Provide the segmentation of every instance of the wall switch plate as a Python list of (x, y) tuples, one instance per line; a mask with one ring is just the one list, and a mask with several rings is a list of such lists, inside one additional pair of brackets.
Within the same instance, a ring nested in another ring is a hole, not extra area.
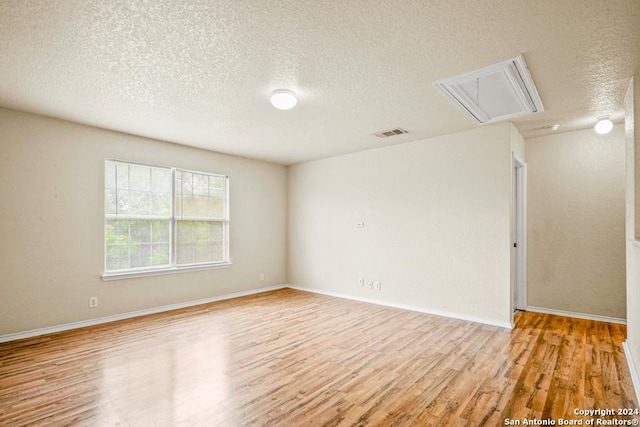
[(264, 273), (260, 273), (259, 277), (262, 282), (265, 278), (265, 277)]
[(371, 289), (373, 289), (373, 281), (369, 281), (368, 283), (368, 287)]
[(374, 288), (377, 290), (381, 290), (381, 282), (379, 281), (375, 281), (374, 284)]
[(93, 296), (95, 297), (89, 297), (89, 308), (96, 308), (98, 305), (98, 297)]
[(360, 277), (359, 280), (359, 284), (360, 286), (364, 286), (365, 282), (364, 278)]
[(358, 222), (357, 221), (356, 227), (359, 228), (364, 228), (364, 222), (362, 221)]

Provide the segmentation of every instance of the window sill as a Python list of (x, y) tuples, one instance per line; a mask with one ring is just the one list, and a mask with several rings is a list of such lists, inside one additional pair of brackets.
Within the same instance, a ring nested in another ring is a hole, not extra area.
[(228, 268), (232, 266), (231, 262), (201, 265), (180, 267), (154, 270), (146, 270), (117, 273), (103, 273), (101, 277), (103, 281), (109, 281), (142, 277), (164, 275), (186, 272), (215, 269)]

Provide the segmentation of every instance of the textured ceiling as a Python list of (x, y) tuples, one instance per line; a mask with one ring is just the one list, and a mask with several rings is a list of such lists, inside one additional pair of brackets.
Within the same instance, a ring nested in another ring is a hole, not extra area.
[[(622, 121), (624, 90), (640, 63), (640, 0), (421, 0), (380, 1), (376, 0), (211, 0), (207, 1), (113, 0), (1, 0), (0, 5), (0, 106), (217, 151), (289, 164), (470, 129), (476, 126), (434, 89), (432, 82), (523, 53), (547, 111), (513, 122), (525, 137), (547, 134), (542, 126), (557, 123), (563, 131), (591, 127), (598, 116), (611, 113), (616, 121)], [(270, 92), (283, 87), (297, 92), (300, 101), (294, 110), (278, 111), (268, 103)], [(370, 134), (396, 126), (410, 133), (383, 140)]]

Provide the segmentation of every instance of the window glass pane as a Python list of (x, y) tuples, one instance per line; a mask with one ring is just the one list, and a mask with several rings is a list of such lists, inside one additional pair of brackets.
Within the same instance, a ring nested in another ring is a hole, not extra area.
[(105, 213), (108, 214), (116, 214), (116, 203), (115, 190), (113, 189), (107, 189), (109, 188), (105, 189)]
[(178, 171), (176, 173), (176, 214), (177, 218), (182, 219), (192, 218), (197, 219), (221, 219), (224, 217), (225, 187), (225, 177), (217, 177), (204, 174), (189, 173)]
[(196, 174), (192, 174), (193, 178), (193, 194), (197, 196), (209, 196), (209, 177), (206, 175)]
[(152, 168), (148, 166), (139, 165), (131, 164), (129, 167), (129, 175), (130, 189), (137, 190), (146, 192), (150, 192), (151, 186), (151, 172)]
[(170, 220), (156, 220), (154, 221), (150, 221), (151, 225), (151, 265), (155, 266), (170, 265)]
[(171, 170), (162, 168), (152, 168), (152, 174), (151, 189), (154, 194), (165, 194), (170, 195), (172, 190), (171, 185)]
[(193, 176), (191, 173), (178, 170), (176, 173), (176, 193), (179, 194), (189, 195), (193, 195), (193, 189), (192, 191), (193, 183)]
[(170, 248), (169, 243), (152, 243), (152, 265), (156, 266), (169, 265), (170, 261), (169, 248)]
[(108, 189), (112, 189), (112, 190), (116, 188), (116, 163), (109, 161), (105, 161), (105, 188)]
[(127, 213), (133, 215), (148, 215), (152, 214), (151, 209), (151, 194), (147, 191), (132, 190), (128, 191), (128, 208)]
[(223, 249), (223, 221), (184, 221), (177, 221), (177, 264), (180, 265), (209, 262), (218, 262), (223, 261), (224, 254)]
[(129, 189), (117, 189), (116, 192), (117, 214), (121, 214), (123, 215), (130, 214), (131, 208), (129, 200)]
[(106, 248), (106, 270), (111, 271), (120, 270), (129, 268), (128, 255), (128, 244), (122, 244), (120, 245), (108, 245)]
[(139, 268), (152, 266), (151, 251), (151, 245), (147, 243), (138, 242), (132, 243), (131, 257), (131, 261), (130, 268)]
[(106, 214), (129, 215), (138, 215), (171, 216), (171, 194), (172, 190), (171, 169), (149, 166), (123, 163), (112, 161), (105, 161), (105, 210)]
[(206, 196), (187, 196), (183, 195), (175, 204), (180, 207), (180, 211), (177, 216), (180, 219), (194, 218), (201, 219), (205, 219), (209, 218), (214, 219), (219, 219), (223, 217), (222, 201)]
[(105, 164), (105, 214), (116, 214), (116, 162), (106, 161)]
[(169, 264), (169, 234), (170, 220), (141, 220), (113, 219), (106, 222), (106, 267), (107, 271), (156, 266), (165, 266)]
[(187, 190), (185, 188), (185, 177), (186, 173), (179, 170), (175, 172), (175, 179), (174, 177), (175, 185), (175, 199), (174, 204), (175, 214), (178, 219), (182, 216), (182, 201), (183, 197), (187, 194)]
[(170, 231), (169, 222), (164, 220), (157, 220), (152, 222), (152, 241), (155, 245), (155, 243), (170, 244)]
[(132, 220), (129, 222), (130, 232), (131, 243), (150, 243), (151, 239), (151, 229), (153, 221), (141, 220)]
[(209, 177), (210, 185), (210, 193), (213, 215), (217, 218), (224, 218), (224, 204), (226, 200), (226, 177)]
[(106, 224), (106, 270), (117, 270), (129, 268), (129, 220), (108, 220)]
[(225, 181), (226, 181), (225, 177), (219, 176), (210, 176), (209, 179), (211, 191), (212, 194), (218, 192), (218, 194), (221, 190), (223, 195), (225, 188)]
[(170, 169), (152, 168), (151, 195), (151, 212), (153, 215), (164, 216), (171, 216), (171, 194), (172, 192), (171, 173)]
[(129, 164), (117, 163), (117, 189), (129, 189)]
[(151, 196), (151, 211), (153, 215), (164, 216), (171, 216), (171, 193), (163, 194), (159, 194), (153, 193)]

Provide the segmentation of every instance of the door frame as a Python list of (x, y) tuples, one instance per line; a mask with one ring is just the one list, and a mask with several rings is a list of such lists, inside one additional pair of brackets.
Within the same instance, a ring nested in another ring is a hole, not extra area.
[(514, 152), (513, 157), (513, 171), (514, 177), (513, 181), (514, 207), (514, 230), (513, 243), (517, 243), (517, 247), (514, 258), (514, 266), (515, 270), (513, 290), (516, 296), (512, 300), (515, 305), (512, 311), (517, 310), (526, 310), (527, 304), (527, 164), (516, 156)]

